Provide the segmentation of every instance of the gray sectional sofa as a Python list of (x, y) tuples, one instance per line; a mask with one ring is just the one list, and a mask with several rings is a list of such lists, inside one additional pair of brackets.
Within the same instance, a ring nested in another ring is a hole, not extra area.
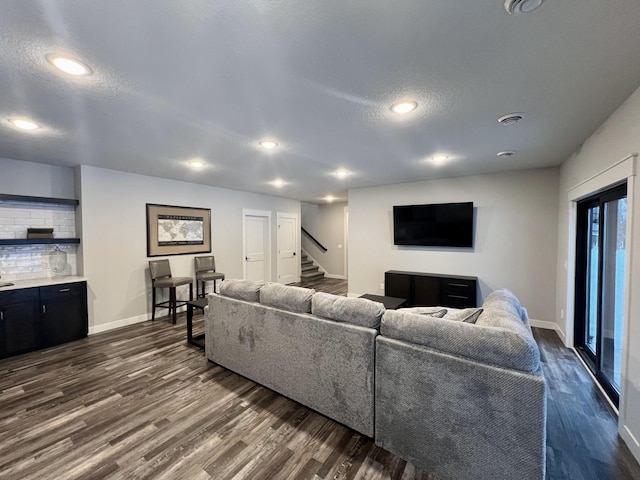
[(262, 284), (247, 281), (225, 280), (220, 286), (220, 294), (210, 294), (205, 316), (205, 351), (208, 359), (311, 408), (371, 438), (374, 432), (374, 386), (375, 340), (384, 308), (381, 304), (362, 299), (349, 299), (298, 287), (289, 287), (274, 283)]
[(205, 310), (206, 354), (208, 359), (307, 406), (375, 440), (376, 444), (441, 479), (543, 479), (545, 472), (546, 393), (538, 349), (531, 333), (526, 312), (512, 294), (506, 290), (492, 291), (479, 311), (449, 311), (445, 309), (410, 309), (385, 311), (381, 304), (362, 299), (346, 298), (273, 283), (262, 284), (241, 280), (225, 280), (220, 287), (220, 294), (209, 294), (209, 307)]

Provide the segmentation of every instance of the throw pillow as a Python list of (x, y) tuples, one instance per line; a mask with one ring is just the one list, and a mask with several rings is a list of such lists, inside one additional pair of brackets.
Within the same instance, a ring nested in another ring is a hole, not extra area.
[(399, 309), (405, 313), (411, 313), (415, 314), (426, 315), (438, 318), (443, 318), (448, 312), (447, 308), (439, 306), (433, 307), (412, 307)]
[(442, 318), (446, 320), (459, 321), (467, 323), (475, 323), (476, 321), (483, 311), (483, 308), (467, 308), (463, 309), (450, 309)]

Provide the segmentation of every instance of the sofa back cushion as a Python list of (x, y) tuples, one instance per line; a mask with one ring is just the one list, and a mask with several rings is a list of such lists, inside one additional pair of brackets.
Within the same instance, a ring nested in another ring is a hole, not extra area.
[(320, 292), (313, 294), (312, 303), (312, 313), (316, 316), (340, 322), (345, 322), (370, 328), (378, 328), (380, 324), (381, 318), (385, 311), (384, 305), (380, 303), (365, 299), (359, 298), (349, 298)]
[(293, 286), (288, 286), (273, 282), (264, 285), (260, 290), (260, 303), (269, 306), (292, 312), (301, 313), (311, 313), (311, 301), (315, 290), (311, 289)]
[(219, 291), (221, 295), (241, 300), (253, 302), (258, 302), (260, 298), (260, 290), (264, 283), (247, 280), (235, 279), (228, 279), (221, 282)]
[[(538, 372), (540, 368), (540, 355), (535, 341), (529, 332), (510, 328), (483, 326), (476, 324), (450, 320), (392, 310), (387, 310), (382, 318), (380, 334), (384, 336), (411, 343), (425, 346), (441, 352), (460, 356), (471, 360), (527, 372)], [(486, 308), (481, 315), (485, 314)]]

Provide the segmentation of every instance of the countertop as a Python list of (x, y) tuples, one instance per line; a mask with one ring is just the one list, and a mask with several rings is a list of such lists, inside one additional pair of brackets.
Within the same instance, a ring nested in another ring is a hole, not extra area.
[(24, 280), (5, 280), (0, 277), (0, 286), (4, 283), (11, 283), (14, 285), (0, 287), (0, 292), (46, 286), (78, 282), (89, 280), (85, 277), (79, 276), (61, 276), (59, 277), (52, 277)]

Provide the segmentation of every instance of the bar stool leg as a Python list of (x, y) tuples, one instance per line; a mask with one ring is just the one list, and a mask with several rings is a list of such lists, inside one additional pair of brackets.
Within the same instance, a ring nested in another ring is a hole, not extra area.
[(156, 301), (156, 291), (155, 287), (152, 287), (152, 321), (156, 320), (155, 319)]
[(176, 288), (171, 286), (170, 291), (170, 302), (169, 304), (170, 308), (170, 312), (172, 315), (172, 323), (176, 325)]

